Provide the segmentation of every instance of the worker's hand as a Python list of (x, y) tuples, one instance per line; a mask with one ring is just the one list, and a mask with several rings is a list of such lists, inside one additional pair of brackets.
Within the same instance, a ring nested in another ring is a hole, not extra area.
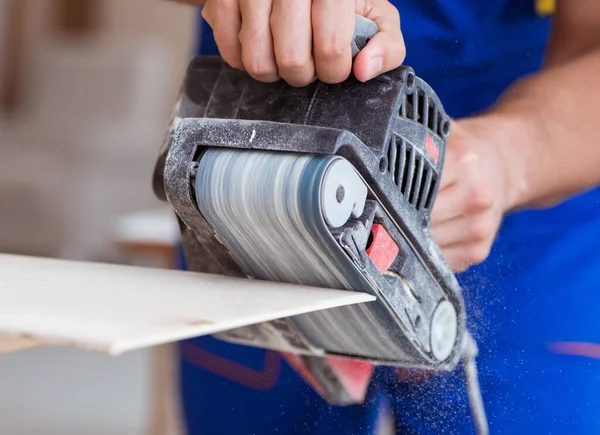
[(366, 17), (378, 24), (379, 32), (356, 57), (354, 64), (354, 75), (362, 82), (400, 66), (405, 56), (405, 50), (398, 11), (388, 0), (206, 0), (201, 13), (212, 28), (215, 40), (223, 59), (232, 67), (245, 70), (257, 80), (271, 82), (283, 79), (293, 86), (305, 86), (317, 78), (328, 83), (338, 83), (344, 81), (352, 71), (352, 61), (351, 44), (354, 31), (355, 13)]
[(494, 137), (494, 123), (481, 119), (468, 119), (454, 122), (449, 140), (439, 193), (433, 208), (431, 226), (434, 237), (448, 263), (455, 272), (460, 272), (472, 265), (480, 263), (487, 258), (504, 214), (510, 206), (510, 193), (507, 187), (512, 184), (509, 178), (511, 174), (508, 157), (504, 148), (489, 140)]

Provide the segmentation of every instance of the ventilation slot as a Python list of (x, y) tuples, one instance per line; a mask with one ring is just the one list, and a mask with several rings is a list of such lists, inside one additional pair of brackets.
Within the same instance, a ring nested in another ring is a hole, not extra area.
[(404, 103), (403, 107), (405, 110), (404, 116), (409, 119), (414, 120), (416, 119), (416, 110), (414, 99), (414, 93), (412, 94), (407, 94), (405, 104)]
[(433, 102), (430, 98), (428, 101), (429, 110), (428, 108), (428, 127), (432, 132), (437, 133), (438, 133), (437, 121), (438, 119), (438, 112), (435, 107)]
[(445, 130), (448, 129), (447, 121), (443, 117), (442, 111), (438, 109), (434, 100), (422, 89), (416, 87), (412, 94), (404, 94), (404, 99), (399, 106), (398, 113), (399, 117), (415, 121), (423, 125), (433, 134), (442, 137), (446, 136)]
[(423, 208), (424, 196), (425, 191), (428, 191), (429, 185), (431, 181), (431, 174), (432, 172), (426, 163), (423, 167), (421, 177), (420, 176), (421, 181), (416, 198), (414, 203), (417, 210), (421, 210)]
[(397, 143), (397, 138), (393, 134), (389, 142), (387, 159), (388, 161), (388, 171), (395, 181), (396, 175), (396, 164), (398, 144)]
[(411, 146), (404, 146), (404, 158), (402, 176), (401, 188), (401, 192), (405, 197), (412, 187), (413, 175), (415, 164), (415, 154)]
[(430, 209), (432, 205), (434, 191), (435, 191), (437, 184), (437, 177), (432, 172), (431, 179), (431, 180), (428, 187), (426, 200), (425, 201), (424, 208), (426, 209)]
[(423, 160), (419, 157), (415, 159), (414, 168), (408, 198), (409, 203), (415, 206), (417, 205), (416, 197), (420, 188), (422, 177), (421, 177), (423, 169)]
[(404, 168), (405, 150), (405, 144), (403, 138), (396, 137), (395, 141), (396, 147), (396, 157), (393, 174), (394, 173), (393, 179), (396, 185), (400, 188), (402, 181), (402, 176)]
[(424, 93), (423, 91), (419, 89), (418, 91), (417, 106), (418, 113), (417, 122), (418, 122), (424, 125), (427, 125), (427, 121), (426, 117), (427, 111), (427, 106)]
[(411, 145), (406, 143), (404, 139), (395, 135), (390, 139), (387, 151), (387, 170), (394, 182), (399, 188), (401, 193), (416, 210), (428, 209), (432, 206), (433, 195), (436, 187), (437, 177), (433, 169), (419, 152), (415, 151)]

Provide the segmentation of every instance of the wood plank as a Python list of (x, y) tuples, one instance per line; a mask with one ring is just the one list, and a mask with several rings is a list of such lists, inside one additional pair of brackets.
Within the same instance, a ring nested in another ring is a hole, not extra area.
[(149, 435), (182, 435), (185, 433), (182, 418), (182, 412), (178, 379), (179, 379), (179, 356), (177, 350), (177, 345), (173, 343), (159, 346), (154, 349), (154, 365), (153, 388), (151, 396), (152, 400), (152, 409), (149, 426), (150, 430)]
[(0, 355), (3, 354), (10, 353), (35, 347), (42, 345), (43, 343), (31, 338), (23, 337), (9, 337), (0, 335)]
[(134, 349), (162, 344), (294, 315), (340, 306), (371, 301), (376, 299), (368, 294), (235, 278), (189, 272), (0, 254), (0, 333), (11, 337), (38, 340), (47, 344), (73, 346), (116, 355)]

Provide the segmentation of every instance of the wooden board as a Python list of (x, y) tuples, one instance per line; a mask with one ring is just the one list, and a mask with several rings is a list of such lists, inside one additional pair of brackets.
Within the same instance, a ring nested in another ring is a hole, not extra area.
[(116, 354), (135, 349), (223, 331), (229, 329), (324, 309), (375, 300), (372, 296), (362, 293), (265, 282), (180, 271), (70, 261), (0, 254), (0, 334), (12, 338), (55, 345), (65, 345)]
[(42, 345), (43, 344), (32, 338), (22, 337), (9, 337), (0, 335), (0, 354), (10, 353)]

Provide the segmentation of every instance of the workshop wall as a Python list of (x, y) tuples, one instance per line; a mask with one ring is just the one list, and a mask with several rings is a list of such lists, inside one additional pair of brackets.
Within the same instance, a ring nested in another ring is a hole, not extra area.
[(193, 38), (194, 15), (191, 7), (164, 0), (0, 0), (0, 39), (0, 192), (0, 251), (46, 255), (84, 259), (112, 259), (116, 254), (109, 237), (111, 219), (121, 214), (159, 206), (151, 190), (151, 172), (191, 50)]

